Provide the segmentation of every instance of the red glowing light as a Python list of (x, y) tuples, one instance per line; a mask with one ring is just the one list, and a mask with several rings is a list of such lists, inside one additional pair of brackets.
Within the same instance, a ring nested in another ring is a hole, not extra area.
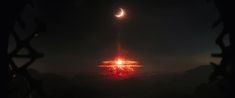
[[(102, 63), (98, 66), (103, 69), (104, 69), (102, 74), (111, 78), (118, 79), (125, 79), (130, 77), (136, 74), (136, 70), (138, 69), (135, 69), (141, 67), (141, 66), (137, 61), (133, 60), (126, 59), (126, 54), (123, 50), (120, 43), (119, 33), (116, 34), (118, 34), (117, 41), (117, 56), (114, 60), (110, 60), (102, 61)], [(125, 17), (126, 16), (126, 12), (125, 9), (121, 8), (119, 8), (119, 12), (115, 14), (115, 15), (117, 19), (121, 19)]]
[(104, 74), (111, 78), (119, 79), (123, 79), (133, 76), (135, 73), (135, 68), (141, 67), (141, 65), (139, 65), (137, 61), (131, 60), (121, 58), (117, 58), (113, 60), (103, 61), (102, 64), (99, 65), (99, 67), (104, 68)]

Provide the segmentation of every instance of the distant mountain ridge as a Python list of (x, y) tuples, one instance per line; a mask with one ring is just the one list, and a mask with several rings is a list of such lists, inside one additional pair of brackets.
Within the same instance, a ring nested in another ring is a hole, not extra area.
[(153, 75), (148, 77), (137, 77), (124, 80), (113, 80), (103, 79), (98, 77), (92, 76), (79, 76), (71, 78), (59, 75), (46, 73), (40, 73), (35, 70), (31, 69), (29, 70), (32, 76), (36, 78), (40, 79), (44, 81), (44, 87), (45, 91), (50, 98), (75, 98), (79, 97), (86, 98), (122, 98), (120, 97), (129, 98), (157, 98), (155, 97), (162, 98), (176, 98), (189, 97), (195, 90), (199, 85), (203, 83), (207, 83), (209, 75), (212, 71), (212, 67), (208, 65), (204, 65), (186, 71), (181, 74), (175, 74), (164, 76)]

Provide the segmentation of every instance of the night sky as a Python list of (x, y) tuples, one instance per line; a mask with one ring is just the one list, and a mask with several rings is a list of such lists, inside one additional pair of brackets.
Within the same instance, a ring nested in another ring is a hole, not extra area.
[[(128, 51), (128, 55), (132, 58), (139, 61), (144, 67), (141, 70), (145, 73), (175, 72), (182, 71), (202, 65), (208, 65), (210, 61), (215, 60), (209, 55), (213, 52), (218, 51), (217, 47), (214, 42), (221, 28), (215, 29), (211, 29), (212, 24), (219, 16), (213, 3), (209, 3), (204, 0), (95, 0), (38, 0), (36, 2), (40, 17), (47, 23), (48, 30), (39, 34), (39, 37), (35, 38), (32, 44), (36, 49), (45, 54), (45, 57), (37, 61), (32, 67), (42, 72), (49, 72), (67, 75), (76, 75), (82, 73), (90, 74), (97, 72), (97, 65), (103, 60), (108, 59), (112, 59), (115, 54), (116, 48), (116, 33), (120, 31), (122, 45), (125, 50)], [(118, 7), (123, 7), (127, 12), (127, 17), (118, 23), (113, 16)]]

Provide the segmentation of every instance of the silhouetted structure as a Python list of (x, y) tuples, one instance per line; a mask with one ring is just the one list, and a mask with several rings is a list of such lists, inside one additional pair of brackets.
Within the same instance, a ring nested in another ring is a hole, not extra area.
[[(1, 74), (1, 78), (5, 78), (3, 82), (1, 87), (2, 91), (7, 91), (2, 93), (8, 94), (4, 97), (21, 98), (30, 98), (30, 92), (31, 94), (33, 89), (37, 88), (38, 92), (42, 92), (42, 82), (39, 80), (33, 79), (28, 72), (27, 69), (35, 60), (42, 57), (43, 55), (35, 50), (35, 49), (31, 47), (30, 42), (38, 33), (38, 32), (42, 32), (39, 30), (45, 30), (45, 26), (39, 19), (35, 18), (35, 23), (37, 23), (37, 27), (34, 30), (31, 35), (24, 39), (21, 39), (18, 35), (14, 30), (14, 29), (16, 22), (17, 22), (22, 30), (24, 30), (29, 29), (24, 26), (26, 25), (21, 16), (22, 11), (24, 10), (26, 6), (30, 6), (31, 8), (35, 7), (33, 5), (33, 1), (29, 0), (2, 0), (1, 3), (1, 9), (5, 9), (4, 10), (1, 14), (1, 24), (4, 25), (4, 28), (1, 28), (0, 39), (0, 56), (1, 72), (4, 74)], [(15, 49), (9, 53), (8, 52), (9, 36), (12, 35), (17, 45)], [(29, 61), (24, 64), (20, 66), (12, 59), (15, 58), (26, 58), (30, 59)], [(28, 54), (19, 54), (20, 50), (25, 48), (26, 50), (27, 48)], [(3, 98), (4, 96), (0, 97)]]
[[(230, 96), (234, 96), (233, 91), (234, 89), (235, 79), (234, 75), (235, 71), (235, 62), (234, 64), (235, 58), (235, 34), (234, 24), (235, 22), (235, 15), (233, 11), (235, 8), (233, 1), (234, 0), (214, 0), (217, 8), (220, 15), (220, 18), (215, 23), (213, 26), (213, 28), (217, 26), (218, 24), (223, 23), (223, 29), (219, 36), (217, 37), (216, 42), (216, 43), (220, 48), (222, 52), (217, 54), (212, 54), (213, 57), (217, 57), (222, 58), (220, 64), (216, 64), (212, 63), (210, 64), (214, 67), (214, 71), (212, 74), (210, 78), (210, 82), (208, 83), (214, 83), (219, 86), (220, 86), (221, 90)], [(229, 37), (229, 44), (227, 47), (225, 44), (224, 39), (226, 35)]]
[[(219, 64), (218, 64), (211, 62), (211, 64), (213, 67), (213, 71), (209, 79), (209, 83), (200, 85), (197, 89), (193, 96), (195, 97), (193, 98), (234, 98), (235, 92), (234, 94), (235, 86), (235, 46), (235, 31), (234, 27), (235, 19), (235, 15), (233, 10), (235, 9), (234, 3), (233, 0), (213, 0), (220, 15), (220, 18), (213, 24), (212, 28), (216, 28), (219, 24), (223, 24), (223, 29), (222, 31), (217, 38), (215, 42), (219, 47), (221, 49), (221, 53), (215, 53), (211, 54), (212, 57), (221, 58), (223, 58), (222, 59)], [(225, 39), (227, 35), (229, 43), (225, 43)]]

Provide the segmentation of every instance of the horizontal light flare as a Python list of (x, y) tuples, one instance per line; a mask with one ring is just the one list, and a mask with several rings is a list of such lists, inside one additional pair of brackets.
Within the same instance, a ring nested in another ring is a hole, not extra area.
[[(113, 65), (99, 65), (99, 67), (109, 67), (118, 66), (115, 64)], [(131, 67), (143, 67), (140, 65), (124, 65), (122, 66)]]
[(120, 58), (118, 58), (118, 59), (106, 61), (102, 61), (102, 62), (98, 67), (104, 68), (106, 72), (105, 73), (111, 77), (118, 78), (118, 79), (122, 79), (127, 78), (134, 74), (135, 74), (135, 68), (143, 67), (137, 62), (138, 61), (124, 59)]
[(115, 60), (111, 61), (113, 60), (107, 61), (103, 61), (102, 64), (99, 65), (99, 67), (111, 67), (120, 65), (128, 67), (141, 67), (143, 66), (139, 65), (137, 61), (125, 60), (117, 59), (119, 60)]
[[(122, 64), (138, 64), (138, 62), (136, 61), (123, 61), (124, 63)], [(115, 64), (115, 62), (110, 60), (111, 61), (104, 61), (101, 63), (106, 64)]]

